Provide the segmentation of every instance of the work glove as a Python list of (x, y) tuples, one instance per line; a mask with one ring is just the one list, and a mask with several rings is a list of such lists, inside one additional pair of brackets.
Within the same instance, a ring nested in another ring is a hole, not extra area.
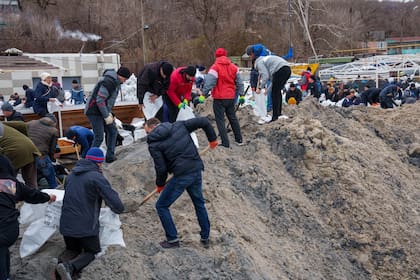
[(165, 186), (156, 186), (156, 189), (158, 193), (161, 193), (163, 190)]
[(219, 144), (217, 140), (216, 140), (209, 142), (209, 145), (211, 149), (215, 149), (218, 145)]
[(178, 104), (178, 109), (182, 109), (180, 108), (185, 109), (186, 107), (185, 103), (181, 102)]
[(205, 97), (202, 95), (200, 95), (198, 99), (199, 103), (201, 103), (201, 104), (205, 102)]
[(243, 96), (239, 96), (238, 104), (241, 105), (245, 103), (245, 97)]
[(109, 115), (104, 119), (107, 126), (108, 125), (109, 125), (113, 123), (114, 119), (113, 115), (111, 114), (113, 113), (109, 113)]

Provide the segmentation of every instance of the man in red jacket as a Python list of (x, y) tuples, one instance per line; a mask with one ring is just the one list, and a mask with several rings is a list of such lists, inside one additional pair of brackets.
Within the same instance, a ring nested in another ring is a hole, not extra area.
[(203, 93), (206, 97), (211, 89), (212, 90), (211, 94), (214, 100), (213, 104), (213, 108), (218, 129), (221, 139), (221, 145), (225, 147), (229, 147), (229, 141), (225, 125), (224, 113), (226, 114), (233, 131), (236, 143), (239, 145), (243, 145), (239, 122), (236, 116), (235, 109), (235, 96), (240, 96), (240, 103), (242, 103), (244, 91), (243, 83), (237, 66), (233, 64), (227, 56), (226, 50), (222, 48), (218, 48), (215, 52), (216, 61), (211, 67), (207, 75), (203, 89)]
[(195, 79), (196, 67), (192, 65), (185, 67), (180, 67), (173, 71), (170, 78), (170, 82), (166, 97), (164, 97), (164, 102), (168, 108), (168, 119), (166, 119), (164, 115), (164, 121), (175, 122), (180, 108), (184, 108), (188, 105), (191, 100), (191, 93), (192, 89)]

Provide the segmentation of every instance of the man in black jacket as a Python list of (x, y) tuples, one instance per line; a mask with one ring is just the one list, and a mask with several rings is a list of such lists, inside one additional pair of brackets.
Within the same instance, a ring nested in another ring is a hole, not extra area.
[[(205, 247), (209, 246), (210, 225), (206, 209), (202, 192), (202, 172), (204, 166), (196, 147), (190, 137), (190, 133), (200, 128), (204, 130), (210, 144), (210, 148), (214, 149), (218, 144), (217, 137), (213, 128), (207, 118), (202, 117), (173, 123), (162, 123), (156, 118), (152, 118), (146, 121), (145, 130), (148, 135), (147, 140), (149, 147), (149, 151), (154, 161), (155, 166), (157, 191), (161, 194), (156, 204), (156, 208), (166, 235), (166, 240), (159, 244), (164, 248), (170, 248), (179, 247), (179, 241), (176, 228), (169, 210), (169, 208), (182, 194), (186, 190), (193, 202), (201, 230), (200, 232), (201, 242)], [(172, 172), (174, 176), (165, 184), (168, 174)]]
[(3, 114), (6, 118), (7, 121), (24, 121), (24, 119), (22, 113), (16, 111), (10, 103), (6, 102), (1, 107)]
[[(157, 98), (163, 95), (165, 95), (169, 85), (170, 76), (173, 71), (173, 66), (169, 63), (165, 61), (160, 61), (147, 64), (139, 73), (137, 79), (137, 95), (139, 103), (139, 107), (142, 111), (144, 109), (144, 105), (143, 101), (146, 92), (150, 92), (152, 95), (150, 96), (150, 100), (153, 104)], [(157, 112), (156, 116), (159, 120), (163, 121), (163, 107)]]
[(85, 158), (78, 161), (65, 181), (65, 191), (60, 222), (60, 232), (63, 236), (65, 241), (67, 254), (72, 255), (67, 252), (74, 252), (77, 257), (69, 261), (59, 262), (56, 269), (62, 279), (71, 280), (72, 275), (80, 271), (91, 262), (95, 259), (95, 254), (100, 252), (99, 229), (99, 217), (102, 200), (104, 200), (106, 205), (115, 213), (119, 214), (123, 212), (124, 208), (118, 194), (112, 187), (106, 178), (102, 175), (101, 166), (104, 159), (104, 153), (98, 148), (95, 147), (88, 150)]
[(10, 275), (10, 255), (9, 248), (17, 239), (19, 235), (19, 224), (18, 222), (19, 212), (16, 208), (16, 202), (23, 201), (33, 204), (38, 203), (52, 202), (56, 200), (56, 195), (49, 195), (31, 187), (27, 186), (16, 179), (16, 173), (11, 163), (7, 157), (0, 154), (0, 280), (9, 279)]

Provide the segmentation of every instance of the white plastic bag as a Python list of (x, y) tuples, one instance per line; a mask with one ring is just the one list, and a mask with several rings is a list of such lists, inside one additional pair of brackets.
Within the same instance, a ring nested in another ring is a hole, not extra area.
[[(195, 118), (195, 116), (191, 107), (187, 106), (185, 108), (181, 108), (179, 111), (176, 121), (181, 121), (190, 119)], [(197, 137), (195, 132), (191, 132), (190, 135), (196, 147), (199, 148), (198, 138)]]
[(260, 90), (262, 91), (258, 94), (255, 94), (255, 101), (254, 110), (254, 114), (259, 117), (264, 118), (267, 116), (267, 107), (266, 103), (267, 97), (265, 94), (264, 90)]
[(146, 92), (143, 99), (143, 103), (144, 107), (143, 110), (144, 116), (148, 119), (155, 117), (156, 114), (162, 106), (163, 104), (162, 96), (160, 96), (152, 103), (150, 99), (150, 98), (153, 94), (149, 92)]
[[(34, 253), (54, 234), (58, 232), (61, 213), (62, 204), (64, 196), (64, 190), (59, 190), (45, 189), (43, 191), (49, 194), (55, 194), (57, 197), (56, 201), (50, 204), (46, 203), (42, 204), (32, 204), (24, 203), (21, 209), (21, 217), (20, 222), (23, 224), (30, 223), (23, 235), (20, 247), (20, 253), (21, 259)], [(101, 246), (104, 252), (107, 246), (112, 245), (120, 245), (126, 247), (123, 238), (122, 230), (120, 229), (121, 223), (118, 215), (114, 213), (108, 208), (102, 208), (99, 219), (100, 227), (100, 234), (99, 234)]]

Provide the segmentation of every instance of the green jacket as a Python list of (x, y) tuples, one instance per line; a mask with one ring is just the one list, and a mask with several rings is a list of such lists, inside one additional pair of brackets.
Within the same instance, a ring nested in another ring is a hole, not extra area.
[(20, 132), (16, 129), (8, 125), (14, 125), (14, 123), (18, 123), (19, 127), (23, 129), (26, 124), (22, 122), (0, 122), (0, 126), (2, 126), (3, 130), (3, 135), (0, 139), (0, 153), (8, 157), (13, 164), (14, 168), (18, 169), (30, 163), (34, 162), (34, 156), (41, 156), (41, 154), (33, 143), (27, 136)]

